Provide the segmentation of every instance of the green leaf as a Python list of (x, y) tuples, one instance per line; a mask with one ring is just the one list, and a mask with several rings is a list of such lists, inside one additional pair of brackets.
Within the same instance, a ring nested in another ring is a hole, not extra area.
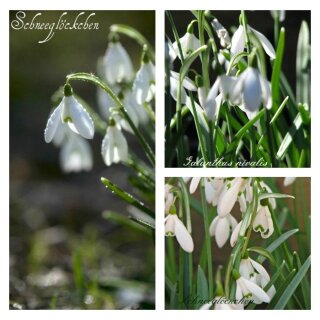
[(140, 223), (133, 222), (135, 218), (133, 218), (127, 217), (119, 213), (108, 210), (107, 211), (103, 211), (102, 216), (105, 219), (113, 221), (116, 223), (128, 228), (134, 231), (137, 231), (142, 232), (149, 235), (153, 235), (152, 234), (151, 230), (154, 230), (154, 226), (145, 222), (146, 223), (141, 223), (140, 219), (139, 221)]
[(274, 193), (263, 193), (259, 195), (258, 200), (260, 201), (264, 199), (273, 198), (283, 199), (284, 198), (290, 198), (294, 199), (295, 197), (291, 195), (286, 194)]
[(310, 37), (309, 28), (307, 22), (303, 21), (301, 24), (298, 40), (297, 48), (296, 65), (296, 98), (298, 103), (305, 103), (310, 104), (310, 56), (311, 52), (310, 45)]
[[(197, 297), (202, 300), (209, 300), (209, 296), (208, 283), (205, 274), (200, 265), (198, 265), (197, 278)], [(201, 305), (201, 303), (200, 303), (197, 305), (198, 309)]]
[(149, 54), (150, 54), (153, 61), (155, 61), (155, 54), (153, 49), (151, 45), (148, 41), (139, 31), (132, 27), (127, 25), (121, 24), (114, 24), (110, 26), (110, 31), (112, 32), (125, 34), (127, 36), (135, 40), (138, 44), (142, 46), (147, 45)]
[(307, 273), (311, 265), (311, 256), (309, 256), (302, 266), (301, 268), (296, 274), (292, 280), (288, 285), (282, 294), (274, 308), (275, 309), (281, 310), (285, 308), (292, 295), (293, 295), (296, 289)]
[(101, 177), (101, 179), (102, 183), (114, 193), (124, 200), (125, 201), (130, 204), (142, 211), (153, 217), (155, 216), (154, 212), (152, 210), (145, 206), (145, 204), (138, 200), (133, 196), (116, 185), (114, 184), (109, 180), (103, 177)]
[[(281, 235), (265, 249), (271, 253), (276, 249), (290, 237), (295, 234), (300, 230), (298, 229), (293, 229), (291, 230), (286, 232)], [(259, 257), (258, 260), (259, 263), (263, 263), (265, 259), (265, 257)]]
[(269, 251), (262, 247), (251, 247), (247, 249), (249, 252), (253, 252), (257, 253), (262, 256), (263, 256), (269, 260), (273, 265), (276, 265), (276, 261), (275, 260)]
[(276, 57), (274, 61), (273, 66), (271, 81), (272, 99), (272, 110), (275, 112), (277, 108), (280, 104), (280, 79), (282, 62), (284, 50), (285, 42), (285, 29), (281, 28), (279, 36), (278, 44), (276, 53)]
[(277, 159), (278, 159), (282, 160), (284, 156), (285, 156), (287, 152), (289, 147), (293, 141), (293, 139), (296, 134), (300, 128), (302, 124), (302, 120), (301, 115), (302, 114), (298, 113), (291, 127), (285, 136), (282, 142), (276, 155)]
[(289, 98), (289, 96), (287, 96), (283, 101), (272, 118), (269, 124), (272, 125), (277, 119), (281, 113), (285, 106)]

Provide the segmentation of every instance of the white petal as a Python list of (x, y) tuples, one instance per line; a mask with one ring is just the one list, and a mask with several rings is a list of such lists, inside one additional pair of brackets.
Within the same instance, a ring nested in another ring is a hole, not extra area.
[(174, 236), (175, 234), (175, 222), (174, 215), (169, 214), (166, 218), (165, 221), (165, 234), (167, 235)]
[(219, 216), (216, 216), (211, 223), (209, 227), (209, 232), (210, 236), (215, 236), (216, 228), (219, 220)]
[(55, 134), (59, 124), (60, 121), (61, 123), (61, 110), (63, 106), (64, 100), (65, 99), (63, 99), (57, 108), (53, 111), (48, 120), (47, 123), (44, 133), (45, 142), (49, 144), (52, 140)]
[(150, 84), (149, 78), (148, 71), (146, 68), (146, 64), (142, 64), (141, 68), (138, 71), (135, 78), (133, 86), (133, 91), (134, 91), (137, 103), (141, 105), (145, 102), (148, 95)]
[[(65, 101), (64, 108), (70, 109), (69, 110), (70, 114), (72, 122), (72, 123), (78, 132), (81, 136), (87, 139), (92, 139), (94, 135), (94, 124), (92, 119), (89, 114), (82, 106), (73, 96), (68, 96), (70, 97), (65, 97)], [(69, 126), (70, 122), (68, 122), (69, 127), (73, 129), (73, 126)]]
[(206, 91), (205, 87), (199, 87), (198, 90), (198, 96), (199, 102), (202, 108), (205, 108), (207, 96), (206, 95)]
[(243, 278), (242, 279), (242, 280), (250, 293), (251, 292), (253, 296), (254, 303), (260, 304), (258, 303), (261, 301), (268, 303), (270, 302), (270, 298), (264, 290), (262, 289), (257, 285), (250, 281)]
[(244, 81), (245, 81), (243, 88), (243, 101), (245, 109), (251, 112), (257, 111), (260, 107), (262, 100), (262, 92), (259, 79), (259, 75), (258, 71), (252, 68), (248, 68), (248, 72)]
[(233, 35), (231, 41), (231, 50), (230, 50), (232, 55), (236, 55), (238, 53), (243, 52), (245, 44), (244, 30), (242, 25), (241, 24)]
[(117, 163), (118, 162), (122, 161), (123, 162), (127, 161), (128, 157), (128, 147), (127, 142), (125, 137), (122, 133), (118, 128), (114, 127), (114, 146), (116, 158)]
[[(170, 77), (170, 93), (173, 99), (176, 101), (178, 100), (178, 90), (179, 80), (178, 80), (174, 77)], [(181, 91), (181, 103), (184, 104), (186, 103), (187, 95), (185, 90), (182, 86)]]
[(285, 177), (284, 180), (283, 185), (286, 187), (294, 183), (296, 179), (296, 177)]
[[(190, 78), (186, 77), (184, 77), (184, 79), (182, 83), (182, 86), (186, 89), (190, 91), (197, 91), (197, 88), (194, 83)], [(171, 70), (170, 72), (170, 76), (174, 78), (175, 80), (179, 81), (180, 76), (179, 73), (176, 72)]]
[(236, 228), (237, 224), (238, 224), (236, 219), (230, 214), (225, 217), (228, 219), (228, 220), (231, 227), (232, 231)]
[(212, 203), (213, 198), (214, 196), (215, 190), (212, 183), (211, 179), (205, 178), (204, 179), (205, 194), (206, 200), (209, 204)]
[(229, 237), (230, 231), (230, 226), (227, 218), (219, 218), (219, 220), (216, 226), (215, 235), (216, 242), (219, 248), (223, 247), (224, 245), (227, 241)]
[(107, 132), (102, 142), (101, 153), (104, 161), (107, 166), (109, 166), (112, 164), (113, 160), (113, 145), (114, 141), (112, 132), (110, 131), (110, 127), (108, 127)]
[(241, 259), (240, 263), (239, 272), (241, 275), (243, 277), (248, 280), (253, 276), (254, 272), (254, 270), (249, 259)]
[(205, 109), (207, 116), (210, 121), (213, 121), (215, 117), (216, 113), (216, 100), (218, 92), (220, 79), (219, 80), (219, 76), (211, 88), (208, 94), (208, 96), (206, 102)]
[(177, 216), (178, 215), (173, 215), (175, 220), (175, 234), (178, 242), (183, 250), (189, 253), (191, 253), (192, 252), (194, 248), (194, 244), (191, 236), (186, 228), (182, 222)]
[(230, 242), (230, 244), (233, 248), (236, 243), (238, 239), (241, 226), (242, 225), (242, 221), (239, 222), (239, 223), (234, 229), (231, 235)]
[(258, 38), (261, 43), (261, 44), (265, 51), (270, 57), (271, 59), (275, 59), (275, 51), (271, 43), (270, 42), (263, 34), (251, 27), (250, 26), (250, 30), (253, 31)]
[(190, 194), (193, 194), (196, 190), (199, 184), (201, 177), (193, 177), (191, 180), (190, 184), (189, 189)]
[(262, 92), (262, 96), (263, 102), (266, 108), (269, 110), (272, 108), (272, 97), (270, 85), (268, 81), (267, 81), (261, 74), (259, 78), (260, 80), (260, 84)]

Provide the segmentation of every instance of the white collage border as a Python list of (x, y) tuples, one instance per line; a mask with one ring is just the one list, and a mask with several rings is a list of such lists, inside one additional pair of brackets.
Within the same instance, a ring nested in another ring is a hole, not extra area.
[[(318, 213), (320, 208), (318, 179), (320, 175), (320, 170), (316, 167), (320, 162), (320, 133), (318, 129), (320, 125), (320, 107), (316, 106), (320, 98), (320, 84), (319, 80), (320, 64), (320, 11), (315, 0), (305, 0), (301, 1), (291, 0), (245, 0), (241, 1), (231, 0), (220, 1), (214, 0), (175, 0), (148, 0), (90, 1), (80, 0), (69, 2), (58, 0), (46, 4), (35, 0), (12, 0), (7, 2), (3, 0), (1, 4), (0, 16), (2, 45), (0, 62), (1, 66), (1, 89), (0, 118), (2, 122), (0, 127), (1, 133), (1, 149), (3, 153), (0, 162), (1, 180), (0, 256), (0, 319), (48, 320), (71, 317), (78, 320), (86, 319), (109, 319), (114, 320), (128, 318), (141, 320), (148, 319), (176, 319), (182, 316), (187, 320), (199, 316), (203, 319), (210, 319), (214, 317), (222, 317), (226, 319), (256, 319), (257, 315), (263, 319), (270, 317), (277, 319), (285, 317), (296, 319), (303, 317), (310, 319), (319, 318), (320, 304), (317, 300), (319, 294), (320, 276), (319, 272), (320, 266), (320, 241), (319, 235), (320, 217)], [(92, 311), (72, 310), (64, 311), (60, 310), (50, 311), (41, 310), (37, 311), (8, 311), (9, 288), (9, 136), (9, 10), (129, 10), (156, 10), (156, 67), (157, 99), (156, 112), (157, 116), (156, 135), (156, 152), (157, 156), (156, 169), (156, 206), (157, 210), (156, 231), (156, 311), (137, 310), (113, 311), (102, 310)], [(311, 10), (312, 84), (312, 167), (303, 169), (267, 169), (259, 168), (225, 169), (200, 169), (192, 168), (164, 169), (164, 139), (163, 135), (164, 121), (164, 68), (164, 10), (188, 10), (190, 9), (235, 10), (241, 9), (254, 10)], [(163, 184), (166, 176), (263, 176), (277, 177), (290, 176), (311, 177), (312, 246), (312, 311), (231, 311), (179, 311), (164, 311), (164, 229), (163, 220), (164, 206), (163, 201), (164, 195)]]

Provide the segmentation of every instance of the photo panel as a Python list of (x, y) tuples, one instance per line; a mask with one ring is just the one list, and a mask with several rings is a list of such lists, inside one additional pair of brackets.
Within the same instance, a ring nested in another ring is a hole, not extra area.
[(165, 180), (165, 309), (175, 310), (311, 310), (311, 230), (310, 197), (311, 179), (289, 177), (279, 178), (249, 177), (245, 178), (237, 177), (172, 177)]
[(10, 11), (10, 227), (10, 310), (65, 309), (95, 310), (126, 309), (155, 309), (155, 99), (155, 11)]
[(311, 159), (310, 79), (311, 69), (311, 42), (310, 26), (311, 11), (281, 11), (241, 10), (235, 11), (203, 10), (185, 11), (165, 11), (165, 58), (166, 72), (165, 95), (165, 167), (190, 167), (243, 168), (310, 167)]

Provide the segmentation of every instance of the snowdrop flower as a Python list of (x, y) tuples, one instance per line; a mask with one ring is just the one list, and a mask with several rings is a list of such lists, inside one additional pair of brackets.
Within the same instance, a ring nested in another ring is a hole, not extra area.
[[(116, 108), (117, 107), (114, 101), (110, 96), (109, 94), (99, 87), (97, 91), (97, 98), (99, 110), (101, 114), (104, 119), (108, 120), (111, 115), (112, 111), (112, 108)], [(120, 86), (115, 85), (111, 87), (112, 91), (117, 95), (119, 94), (121, 89)]]
[(91, 149), (89, 143), (84, 139), (80, 136), (69, 131), (66, 142), (62, 145), (60, 156), (60, 164), (63, 171), (68, 173), (71, 172), (87, 171), (91, 170), (93, 163), (93, 158)]
[(165, 230), (166, 236), (176, 236), (177, 240), (179, 244), (183, 250), (189, 253), (193, 252), (194, 248), (194, 245), (193, 240), (190, 234), (187, 229), (184, 225), (182, 221), (180, 220), (176, 214), (169, 214), (165, 219)]
[(171, 191), (172, 189), (172, 185), (166, 184), (165, 185), (165, 213), (168, 214), (170, 213), (170, 209), (174, 203), (175, 199), (174, 195)]
[(236, 220), (231, 214), (228, 214), (224, 217), (220, 217), (219, 215), (214, 218), (210, 225), (209, 230), (210, 235), (215, 237), (216, 242), (219, 248), (223, 247), (227, 241), (229, 237), (231, 232), (234, 230), (237, 225), (237, 221)]
[(274, 230), (273, 221), (271, 215), (271, 214), (267, 205), (260, 205), (260, 206), (257, 211), (257, 213), (255, 219), (253, 223), (253, 227), (254, 231), (259, 232), (260, 232), (262, 238), (266, 239), (267, 238), (271, 236)]
[[(252, 259), (248, 257), (243, 259), (240, 262), (239, 272), (241, 276), (250, 281), (256, 284), (260, 287), (263, 288), (269, 283), (270, 279), (270, 277), (268, 273), (264, 267), (260, 264)], [(275, 287), (274, 288), (273, 284), (267, 292), (268, 296), (272, 299), (276, 292)]]
[(219, 82), (219, 76), (209, 91), (207, 96), (205, 87), (203, 86), (203, 82), (201, 77), (197, 75), (196, 81), (198, 88), (198, 95), (200, 104), (205, 111), (207, 116), (208, 120), (213, 121), (214, 121), (217, 111), (217, 100), (220, 101), (222, 100), (218, 98)]
[[(187, 29), (187, 33), (181, 38), (179, 40), (181, 47), (182, 53), (184, 57), (184, 58), (200, 47), (200, 42), (198, 38), (194, 35), (193, 30), (193, 22), (191, 22), (188, 27)], [(179, 58), (181, 59), (179, 49), (176, 40), (173, 44), (173, 48)]]
[(133, 66), (130, 58), (125, 48), (121, 45), (116, 36), (109, 42), (104, 58), (103, 56), (104, 77), (109, 85), (114, 85), (118, 83), (125, 82), (129, 82), (133, 79), (134, 75)]
[(269, 303), (271, 299), (270, 298), (268, 294), (261, 288), (256, 284), (246, 279), (242, 276), (235, 270), (233, 270), (233, 275), (236, 280), (236, 299), (239, 300), (244, 299), (248, 299), (252, 300), (256, 304), (260, 304), (264, 302)]
[(272, 104), (272, 99), (270, 85), (268, 81), (260, 74), (258, 70), (251, 67), (248, 67), (238, 78), (232, 89), (233, 90), (232, 99), (235, 101), (241, 101), (242, 105), (239, 106), (241, 109), (249, 114), (255, 114), (259, 109), (262, 103), (267, 109), (271, 110)]
[[(231, 41), (231, 54), (234, 55), (244, 51), (245, 43), (245, 33), (244, 28), (241, 24), (234, 34)], [(268, 39), (261, 33), (248, 25), (247, 24), (248, 29), (248, 33), (251, 32), (258, 38), (262, 46), (266, 53), (271, 59), (275, 59), (275, 51), (272, 45)]]
[(57, 130), (61, 130), (61, 126), (58, 125), (61, 123), (66, 123), (71, 130), (80, 135), (84, 138), (88, 139), (92, 139), (94, 135), (94, 124), (89, 114), (81, 104), (74, 98), (72, 88), (68, 83), (64, 87), (64, 96), (62, 100), (58, 106), (49, 117), (44, 133), (45, 141), (49, 144), (57, 133)]
[(279, 17), (279, 21), (282, 22), (285, 20), (285, 16), (286, 12), (285, 10), (271, 10), (270, 12), (272, 17), (274, 18), (272, 19), (275, 19), (277, 15)]
[[(273, 193), (273, 192), (269, 186), (263, 181), (261, 181), (260, 184), (262, 188), (267, 189), (265, 190), (269, 193)], [(276, 199), (271, 197), (269, 197), (268, 200), (272, 208), (272, 209), (276, 209)]]
[[(182, 83), (181, 94), (181, 103), (185, 104), (187, 100), (187, 94), (185, 89), (189, 90), (190, 91), (197, 91), (197, 87), (195, 85), (192, 80), (187, 77), (185, 77)], [(179, 81), (179, 73), (172, 71), (170, 71), (170, 93), (172, 97), (175, 101), (177, 101)]]
[(106, 165), (109, 166), (113, 163), (119, 163), (120, 161), (124, 162), (128, 160), (128, 147), (127, 142), (125, 137), (122, 133), (120, 128), (115, 123), (114, 119), (110, 119), (106, 134), (102, 142), (102, 146), (101, 151), (103, 159)]
[(217, 210), (218, 214), (220, 217), (224, 217), (228, 214), (230, 213), (236, 202), (238, 198), (238, 194), (243, 191), (244, 186), (245, 188), (246, 179), (242, 178), (235, 178), (231, 181), (226, 182), (223, 190), (220, 195), (217, 206)]
[(212, 25), (214, 28), (220, 41), (220, 43), (223, 48), (227, 48), (230, 46), (231, 42), (230, 37), (228, 32), (220, 23), (217, 19), (213, 19), (212, 24)]
[(142, 58), (141, 66), (136, 75), (133, 85), (133, 91), (137, 102), (140, 106), (146, 101), (151, 101), (154, 95), (155, 89), (154, 82), (155, 84), (155, 67), (148, 57), (148, 53), (144, 51)]
[(296, 177), (285, 177), (283, 183), (284, 186), (286, 187), (294, 183), (296, 179)]

